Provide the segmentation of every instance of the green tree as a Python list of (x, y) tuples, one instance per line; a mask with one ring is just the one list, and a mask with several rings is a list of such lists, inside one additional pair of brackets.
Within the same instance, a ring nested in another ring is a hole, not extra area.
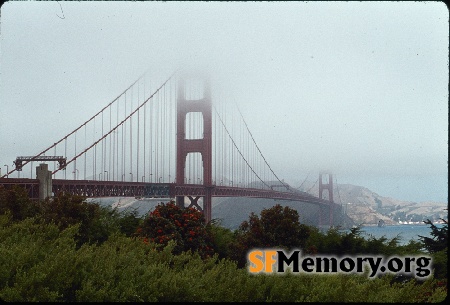
[(0, 214), (3, 214), (8, 211), (10, 212), (13, 220), (18, 221), (22, 220), (28, 217), (31, 217), (35, 215), (39, 212), (39, 207), (36, 202), (29, 199), (28, 193), (26, 189), (18, 185), (14, 185), (11, 189), (7, 189), (0, 185)]
[(442, 219), (445, 224), (441, 227), (437, 227), (431, 220), (427, 219), (424, 223), (430, 225), (432, 237), (428, 237), (419, 235), (424, 247), (432, 256), (433, 260), (433, 266), (436, 279), (437, 278), (446, 279), (448, 274), (447, 270), (448, 268), (448, 221)]
[(87, 203), (84, 197), (61, 192), (52, 198), (48, 198), (41, 203), (41, 213), (40, 217), (47, 223), (53, 223), (57, 224), (59, 228), (63, 230), (70, 226), (80, 223), (80, 227), (77, 236), (78, 245), (80, 246), (84, 243), (90, 242), (91, 243), (103, 242), (107, 240), (109, 234), (108, 227), (102, 224), (102, 210), (98, 203)]
[(178, 254), (184, 251), (198, 251), (202, 257), (212, 256), (214, 252), (212, 245), (212, 237), (210, 231), (205, 223), (204, 215), (199, 211), (193, 208), (180, 208), (172, 201), (166, 204), (162, 203), (155, 207), (153, 211), (149, 213), (148, 217), (144, 219), (143, 224), (136, 230), (136, 236), (142, 237), (145, 243), (152, 242), (160, 245), (160, 249), (167, 245), (171, 241), (175, 241), (174, 253)]
[(423, 243), (425, 248), (431, 253), (433, 253), (444, 250), (448, 245), (448, 222), (442, 219), (445, 224), (440, 228), (433, 224), (430, 219), (424, 221), (425, 224), (430, 225), (432, 238), (428, 237), (419, 235), (419, 237)]
[(210, 231), (212, 236), (212, 241), (214, 250), (218, 254), (219, 258), (230, 258), (232, 251), (232, 246), (235, 240), (235, 236), (233, 232), (229, 229), (222, 226), (221, 220), (217, 219), (213, 219), (208, 225)]
[(294, 209), (277, 204), (271, 208), (262, 210), (259, 218), (256, 214), (251, 213), (248, 221), (244, 221), (239, 227), (235, 234), (236, 239), (233, 245), (234, 252), (230, 256), (238, 262), (238, 266), (244, 267), (246, 262), (246, 253), (253, 248), (281, 248), (286, 250), (297, 249), (304, 249), (308, 238), (310, 234), (310, 228), (304, 224), (300, 224), (298, 212)]

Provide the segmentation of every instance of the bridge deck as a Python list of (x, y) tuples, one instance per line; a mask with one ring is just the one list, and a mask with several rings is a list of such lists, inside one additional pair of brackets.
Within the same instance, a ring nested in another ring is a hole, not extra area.
[[(330, 205), (329, 201), (316, 197), (304, 192), (284, 192), (266, 189), (246, 188), (213, 185), (207, 186), (196, 184), (189, 184), (177, 185), (174, 183), (154, 183), (132, 182), (103, 181), (91, 180), (74, 180), (52, 179), (52, 190), (54, 194), (62, 191), (90, 198), (107, 197), (128, 197), (151, 198), (174, 198), (177, 196), (205, 196), (208, 189), (210, 189), (212, 197), (240, 197), (261, 198), (285, 200), (292, 200), (324, 205)], [(18, 185), (23, 187), (28, 190), (30, 198), (37, 199), (39, 192), (39, 181), (36, 179), (4, 178), (0, 178), (0, 186), (10, 189), (14, 185)]]

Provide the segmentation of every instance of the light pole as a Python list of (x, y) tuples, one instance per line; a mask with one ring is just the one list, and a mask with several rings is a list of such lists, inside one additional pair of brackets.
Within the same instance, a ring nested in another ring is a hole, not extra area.
[(129, 174), (131, 175), (131, 182), (133, 182), (133, 173), (130, 172)]
[(7, 167), (7, 171), (6, 178), (8, 178), (9, 168), (9, 166), (7, 164), (3, 165)]
[(160, 181), (162, 177), (159, 177), (158, 182), (161, 183), (161, 181)]
[(102, 179), (101, 180), (102, 174), (103, 173), (99, 173), (99, 179), (97, 180), (101, 181)]
[(123, 182), (125, 178), (125, 174), (122, 174), (122, 182)]
[(104, 172), (106, 173), (105, 178), (106, 179), (109, 181), (109, 172), (105, 170)]
[(142, 176), (141, 180), (142, 178), (142, 182), (144, 182), (145, 178), (145, 175), (143, 176)]
[(149, 176), (150, 174), (150, 183), (152, 183), (152, 175), (154, 174), (150, 173)]

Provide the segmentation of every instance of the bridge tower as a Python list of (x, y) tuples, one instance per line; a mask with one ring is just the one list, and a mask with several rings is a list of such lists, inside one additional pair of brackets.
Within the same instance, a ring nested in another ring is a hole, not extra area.
[[(188, 196), (192, 194), (176, 195), (176, 204), (180, 207), (184, 207), (186, 195), (190, 201), (189, 207), (195, 206), (198, 209), (203, 212), (206, 222), (211, 221), (212, 198), (211, 194), (212, 178), (212, 114), (211, 93), (209, 83), (205, 80), (203, 98), (196, 100), (187, 100), (185, 90), (186, 80), (180, 77), (178, 85), (177, 102), (177, 137), (176, 160), (176, 185), (185, 185), (185, 175), (186, 159), (188, 154), (197, 152), (201, 154), (203, 169), (203, 174), (204, 196)], [(186, 139), (186, 117), (189, 112), (201, 112), (203, 121), (203, 138), (199, 139)], [(200, 197), (203, 197), (203, 208), (200, 207), (197, 202)]]
[[(330, 227), (332, 226), (333, 222), (333, 202), (334, 204), (333, 195), (333, 186), (332, 173), (323, 171), (319, 173), (319, 198), (324, 200), (323, 195), (323, 191), (326, 190), (328, 191), (328, 200), (330, 201), (329, 208), (329, 223)], [(324, 174), (328, 176), (328, 182), (324, 182), (323, 178)], [(320, 213), (320, 218), (321, 218), (323, 217), (321, 217), (322, 213)], [(320, 219), (320, 223), (323, 221)]]

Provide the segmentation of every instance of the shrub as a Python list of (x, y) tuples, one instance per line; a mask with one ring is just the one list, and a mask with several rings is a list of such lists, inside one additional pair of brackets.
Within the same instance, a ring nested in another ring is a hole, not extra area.
[(296, 301), (311, 302), (442, 302), (447, 294), (445, 283), (431, 278), (421, 283), (414, 281), (402, 283), (392, 283), (393, 275), (368, 280), (366, 276), (351, 274), (323, 275), (319, 274), (251, 275), (244, 269), (239, 269), (235, 263), (227, 259), (219, 259), (216, 254), (210, 258), (202, 258), (199, 253), (188, 251), (175, 255), (173, 250), (175, 243), (171, 241), (157, 252), (158, 245), (151, 242), (145, 244), (140, 239), (127, 237), (120, 233), (114, 233), (102, 244), (84, 244), (80, 247), (76, 247), (76, 234), (80, 225), (70, 226), (61, 231), (56, 224), (39, 222), (32, 218), (17, 222), (12, 221), (11, 214), (0, 215), (0, 299), (10, 302), (47, 302), (51, 301), (62, 302), (107, 302), (150, 302), (171, 301), (234, 302), (249, 301), (262, 302), (271, 301), (292, 302)]
[(433, 259), (433, 265), (435, 277), (441, 279), (447, 279), (448, 259), (448, 222), (442, 219), (444, 221), (444, 225), (440, 228), (435, 225), (429, 219), (423, 222), (430, 225), (431, 233), (431, 237), (425, 237), (419, 235), (424, 248), (432, 255)]
[(221, 221), (217, 219), (213, 219), (208, 225), (210, 232), (211, 232), (213, 248), (220, 258), (230, 258), (232, 251), (232, 246), (235, 240), (235, 235), (230, 229), (226, 228), (221, 225)]
[(19, 221), (32, 216), (36, 215), (39, 211), (39, 207), (36, 202), (29, 199), (28, 194), (26, 189), (15, 184), (11, 189), (7, 189), (0, 185), (0, 214), (4, 214), (8, 211), (11, 212), (12, 219), (15, 221)]
[(310, 229), (307, 225), (300, 224), (298, 212), (290, 207), (283, 207), (278, 204), (268, 209), (261, 210), (261, 218), (255, 214), (251, 213), (248, 221), (243, 222), (235, 233), (236, 240), (233, 244), (233, 252), (231, 257), (238, 262), (239, 267), (244, 267), (246, 263), (246, 254), (253, 248), (282, 248), (286, 250), (297, 249), (304, 249), (308, 238), (310, 234)]
[(204, 215), (199, 211), (193, 208), (179, 208), (173, 201), (166, 204), (162, 203), (157, 206), (144, 220), (142, 225), (136, 230), (136, 236), (142, 237), (145, 243), (154, 242), (162, 247), (167, 245), (169, 241), (175, 241), (176, 245), (173, 250), (176, 255), (184, 251), (198, 251), (202, 257), (206, 257), (211, 256), (214, 252), (212, 245), (212, 236), (205, 223)]

